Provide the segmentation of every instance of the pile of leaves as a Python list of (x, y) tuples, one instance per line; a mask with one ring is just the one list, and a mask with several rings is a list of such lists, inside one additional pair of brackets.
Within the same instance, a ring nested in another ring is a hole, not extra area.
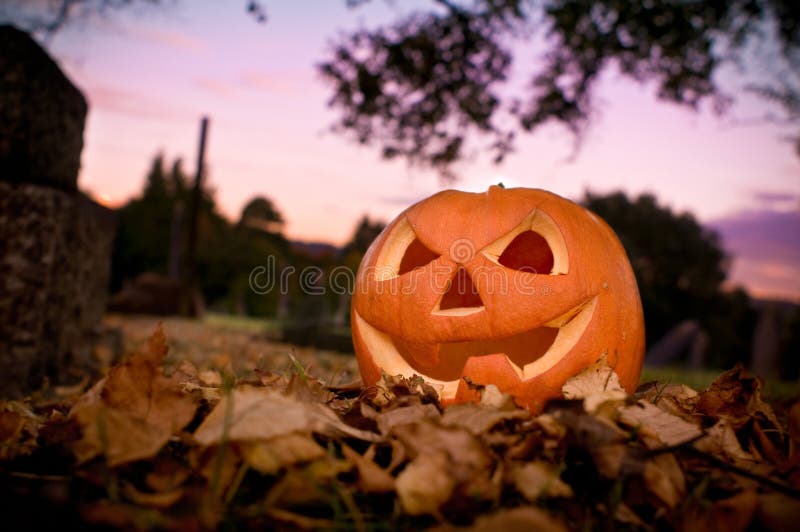
[(493, 386), (479, 387), (480, 403), (441, 407), (434, 389), (420, 379), (385, 376), (374, 387), (329, 387), (310, 377), (301, 366), (289, 376), (258, 370), (255, 378), (241, 379), (183, 363), (168, 376), (161, 367), (168, 348), (160, 328), (139, 352), (118, 365), (85, 393), (53, 395), (0, 403), (0, 498), (5, 504), (3, 523), (24, 526), (77, 524), (81, 527), (182, 530), (223, 528), (406, 529), (470, 527), (477, 530), (657, 529), (790, 530), (800, 521), (800, 402), (782, 409), (781, 417), (760, 397), (762, 382), (739, 367), (725, 373), (701, 393), (679, 384), (646, 384), (630, 397), (603, 359), (563, 386), (565, 400), (553, 401), (539, 414), (520, 408)]

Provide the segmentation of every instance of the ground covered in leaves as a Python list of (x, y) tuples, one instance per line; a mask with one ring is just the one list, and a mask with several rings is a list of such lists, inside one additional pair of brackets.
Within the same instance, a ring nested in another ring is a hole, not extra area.
[(89, 389), (49, 389), (25, 401), (0, 402), (0, 495), (5, 529), (78, 524), (82, 528), (193, 530), (223, 528), (400, 529), (555, 530), (632, 529), (743, 530), (748, 528), (792, 530), (800, 523), (800, 403), (771, 406), (760, 397), (762, 382), (739, 367), (723, 374), (707, 389), (699, 392), (678, 384), (645, 384), (632, 397), (622, 391), (613, 371), (602, 360), (564, 385), (564, 400), (553, 401), (540, 414), (521, 409), (492, 386), (480, 389), (481, 403), (441, 407), (434, 389), (419, 380), (385, 376), (375, 387), (333, 386), (314, 379), (296, 358), (293, 372), (277, 374), (255, 366), (249, 376), (237, 378), (226, 368), (199, 370), (188, 360), (163, 370), (169, 347), (159, 328), (138, 353), (129, 356)]

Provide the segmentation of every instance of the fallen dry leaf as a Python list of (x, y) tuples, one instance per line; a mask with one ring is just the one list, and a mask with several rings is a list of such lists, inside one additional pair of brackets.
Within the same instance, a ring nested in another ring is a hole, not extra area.
[(430, 515), (439, 516), (441, 507), (451, 496), (456, 484), (450, 472), (450, 461), (445, 451), (437, 450), (421, 454), (415, 459), (400, 473), (395, 483), (398, 497), (404, 511), (411, 515)]
[(699, 396), (698, 392), (691, 388), (682, 384), (670, 383), (662, 385), (655, 383), (655, 385), (649, 387), (645, 392), (636, 394), (636, 398), (650, 402), (667, 412), (682, 418), (686, 421), (699, 424), (702, 417), (695, 412), (696, 407)]
[(716, 502), (709, 507), (695, 507), (692, 512), (687, 513), (682, 528), (688, 531), (705, 532), (713, 530), (736, 532), (747, 530), (754, 518), (758, 503), (758, 497), (754, 491), (745, 491), (726, 499)]
[(267, 440), (258, 440), (246, 441), (240, 445), (242, 455), (251, 467), (262, 474), (274, 475), (284, 468), (302, 462), (308, 462), (326, 456), (326, 451), (307, 434), (301, 433), (290, 433), (273, 437)]
[[(191, 363), (180, 363), (170, 376), (160, 369), (167, 346), (157, 332), (143, 350), (116, 367), (78, 399), (39, 394), (24, 401), (20, 410), (0, 404), (0, 465), (7, 508), (3, 521), (14, 529), (37, 525), (36, 516), (53, 514), (63, 528), (109, 527), (127, 529), (197, 530), (226, 527), (246, 529), (328, 528), (347, 529), (454, 529), (454, 524), (482, 530), (601, 528), (633, 530), (704, 529), (790, 530), (800, 521), (800, 452), (800, 407), (777, 402), (779, 418), (760, 396), (760, 381), (738, 370), (725, 374), (701, 394), (681, 385), (646, 385), (621, 401), (613, 373), (600, 363), (566, 388), (569, 399), (552, 401), (539, 416), (517, 406), (491, 384), (475, 389), (479, 403), (442, 407), (433, 389), (420, 379), (384, 376), (375, 388), (327, 387), (304, 370), (280, 375), (261, 362), (251, 375), (218, 379), (218, 372), (201, 373)], [(245, 370), (239, 351), (214, 331), (205, 335), (215, 341), (218, 371)], [(278, 346), (269, 360), (285, 365), (286, 346)], [(182, 403), (190, 404), (191, 420), (185, 427), (180, 419)], [(298, 354), (306, 367), (318, 354), (309, 350)], [(34, 501), (41, 511), (31, 512), (16, 501)], [(241, 346), (247, 345), (252, 336), (243, 335)], [(107, 460), (89, 460), (101, 453)]]
[(10, 460), (17, 457), (30, 454), (36, 447), (36, 441), (40, 428), (45, 421), (35, 414), (28, 405), (20, 401), (1, 401), (0, 406), (0, 460)]
[(443, 428), (427, 420), (419, 423), (398, 426), (395, 430), (395, 434), (411, 457), (423, 454), (441, 451), (448, 455), (455, 464), (461, 465), (465, 473), (472, 470), (486, 470), (490, 463), (490, 458), (485, 448), (475, 436), (463, 429), (449, 428)]
[(660, 454), (646, 461), (642, 475), (647, 490), (658, 498), (668, 509), (674, 509), (683, 499), (686, 493), (685, 480), (682, 470), (672, 454)]
[(750, 421), (753, 416), (760, 417), (766, 420), (776, 428), (781, 426), (775, 415), (773, 410), (761, 397), (763, 382), (760, 378), (752, 375), (740, 365), (716, 378), (706, 391), (700, 392), (697, 402), (697, 411), (719, 420), (724, 420), (736, 430)]
[(480, 401), (481, 406), (502, 410), (516, 410), (516, 406), (514, 402), (513, 398), (510, 394), (502, 393), (496, 385), (492, 384), (487, 384), (481, 392)]
[(767, 493), (758, 495), (757, 516), (757, 525), (765, 530), (780, 531), (786, 531), (795, 529), (800, 521), (800, 500), (780, 493)]
[(180, 489), (169, 491), (154, 493), (143, 492), (136, 489), (132, 484), (127, 483), (123, 485), (122, 492), (125, 498), (134, 503), (142, 506), (158, 508), (168, 508), (178, 502), (184, 496), (184, 490)]
[(639, 436), (649, 436), (657, 438), (662, 445), (675, 446), (687, 443), (700, 437), (704, 434), (700, 427), (662, 409), (649, 402), (641, 400), (632, 405), (622, 406), (618, 409), (620, 423), (639, 430)]
[(208, 370), (200, 371), (197, 376), (199, 381), (202, 386), (209, 387), (216, 387), (218, 388), (222, 386), (222, 376), (218, 371), (211, 369)]
[(395, 489), (395, 479), (390, 473), (380, 467), (373, 461), (358, 453), (346, 445), (342, 445), (342, 449), (344, 457), (355, 465), (358, 471), (358, 487), (364, 493), (381, 493), (390, 492)]
[(81, 463), (101, 454), (105, 455), (109, 465), (113, 466), (154, 456), (172, 436), (184, 428), (193, 419), (198, 403), (188, 394), (181, 389), (181, 374), (165, 377), (161, 364), (168, 350), (163, 332), (160, 326), (140, 351), (121, 364), (113, 368), (108, 375), (86, 393), (71, 410), (70, 417), (78, 421), (82, 430), (82, 438), (74, 444), (74, 452)]
[(375, 421), (382, 435), (386, 436), (397, 426), (418, 422), (428, 418), (433, 419), (439, 419), (441, 415), (437, 407), (431, 404), (414, 404), (377, 412), (366, 404), (362, 403), (361, 408), (362, 415), (367, 418)]
[(726, 421), (720, 421), (705, 431), (705, 436), (696, 442), (694, 446), (703, 451), (713, 455), (726, 458), (737, 463), (747, 462), (748, 463), (755, 463), (757, 459), (743, 449), (732, 427)]
[(513, 470), (512, 478), (515, 488), (530, 502), (534, 502), (540, 498), (561, 497), (572, 497), (574, 494), (570, 486), (561, 480), (559, 473), (552, 465), (541, 461), (536, 461), (525, 464)]
[(596, 362), (577, 375), (568, 379), (562, 387), (562, 393), (565, 399), (582, 399), (587, 412), (594, 412), (602, 403), (609, 401), (624, 400), (627, 396), (627, 392), (622, 388), (618, 376), (608, 364), (605, 355)]
[(509, 509), (503, 509), (491, 514), (479, 517), (472, 526), (466, 529), (472, 532), (489, 532), (525, 530), (547, 532), (565, 532), (569, 529), (558, 519), (540, 508), (531, 506)]
[(531, 416), (530, 411), (522, 409), (502, 410), (472, 403), (464, 403), (450, 406), (446, 408), (442, 417), (441, 424), (447, 426), (463, 428), (476, 435), (486, 434), (492, 430), (497, 424), (508, 421), (528, 420)]
[(373, 433), (353, 428), (341, 421), (331, 409), (321, 404), (302, 402), (275, 391), (248, 387), (234, 390), (220, 401), (194, 433), (194, 439), (203, 446), (217, 445), (226, 439), (232, 441), (265, 440), (295, 432), (314, 432), (331, 436), (346, 436), (371, 441), (377, 441), (381, 438)]
[(624, 503), (618, 503), (614, 509), (614, 519), (619, 522), (632, 525), (644, 529), (649, 528), (645, 522), (631, 508), (631, 507)]
[(610, 479), (614, 479), (618, 478), (624, 469), (623, 465), (628, 457), (628, 449), (626, 445), (619, 443), (600, 446), (590, 449), (590, 452), (599, 473), (603, 476)]

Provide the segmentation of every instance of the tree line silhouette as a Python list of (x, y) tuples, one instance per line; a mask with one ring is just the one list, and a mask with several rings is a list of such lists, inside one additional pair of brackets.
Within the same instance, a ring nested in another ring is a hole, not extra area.
[[(204, 187), (200, 209), (197, 276), (206, 306), (215, 311), (277, 319), (297, 342), (334, 330), (346, 336), (349, 319), (349, 295), (330, 289), (328, 274), (339, 266), (355, 272), (367, 248), (384, 227), (384, 223), (362, 216), (347, 243), (343, 247), (289, 241), (283, 233), (284, 217), (269, 198), (257, 195), (244, 206), (238, 220), (230, 221), (219, 213), (212, 188)], [(682, 324), (691, 323), (702, 337), (703, 364), (719, 368), (750, 360), (759, 308), (743, 288), (723, 289), (731, 257), (725, 255), (717, 235), (700, 224), (690, 213), (677, 213), (659, 204), (656, 197), (647, 193), (630, 199), (623, 191), (604, 195), (587, 192), (580, 202), (606, 220), (618, 234), (634, 267), (645, 312), (649, 348)], [(154, 158), (141, 194), (120, 208), (118, 233), (113, 252), (111, 291), (116, 292), (146, 271), (168, 276), (177, 270), (183, 243), (180, 238), (182, 215), (192, 189), (178, 159), (167, 169), (162, 154)], [(270, 255), (278, 271), (290, 265), (296, 273), (313, 265), (320, 274), (309, 281), (328, 289), (312, 295), (301, 288), (296, 275), (287, 286), (288, 290), (253, 291), (248, 280), (254, 268), (265, 266)], [(781, 333), (780, 345), (791, 346), (798, 342), (789, 319)], [(782, 368), (794, 375), (797, 364), (784, 359)]]

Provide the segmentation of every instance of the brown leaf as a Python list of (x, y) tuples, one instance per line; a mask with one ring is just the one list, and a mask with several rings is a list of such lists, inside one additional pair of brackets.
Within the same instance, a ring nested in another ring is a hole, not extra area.
[(529, 419), (531, 415), (529, 410), (522, 409), (506, 410), (501, 410), (472, 403), (452, 405), (445, 409), (441, 422), (443, 426), (461, 427), (476, 435), (484, 435), (497, 425), (505, 421), (515, 421)]
[(148, 493), (137, 490), (131, 483), (124, 483), (122, 490), (122, 494), (130, 501), (138, 505), (157, 508), (167, 508), (177, 503), (184, 496), (184, 490), (180, 489), (156, 493)]
[(790, 407), (788, 417), (788, 431), (792, 440), (799, 449), (800, 447), (800, 401), (797, 401)]
[(758, 496), (757, 519), (757, 527), (765, 530), (780, 531), (788, 531), (796, 528), (800, 522), (800, 501), (794, 498), (778, 493), (765, 493)]
[(309, 530), (335, 530), (337, 523), (331, 520), (310, 517), (285, 510), (277, 508), (271, 508), (267, 510), (267, 515), (276, 521), (290, 525), (292, 529)]
[(70, 415), (79, 422), (84, 436), (74, 446), (75, 455), (82, 462), (104, 453), (111, 466), (154, 456), (167, 441), (189, 423), (193, 417), (197, 407), (195, 400), (181, 389), (180, 376), (166, 377), (160, 365), (167, 352), (166, 340), (160, 326), (140, 351), (121, 364), (113, 368), (108, 375), (87, 392), (71, 410)]
[(465, 529), (474, 532), (489, 532), (525, 530), (547, 532), (565, 532), (569, 529), (561, 521), (540, 508), (531, 506), (509, 509), (503, 509), (491, 514), (479, 517), (472, 526)]
[(37, 446), (37, 437), (40, 430), (43, 426), (44, 420), (33, 412), (28, 405), (20, 401), (1, 401), (0, 406), (0, 460), (9, 460), (32, 453)]
[(395, 479), (385, 470), (378, 466), (375, 462), (356, 452), (348, 446), (343, 444), (342, 451), (345, 457), (356, 466), (359, 475), (358, 484), (359, 490), (363, 493), (377, 493), (390, 492), (395, 489)]
[(703, 432), (698, 426), (657, 407), (648, 401), (639, 401), (632, 405), (619, 407), (619, 423), (638, 429), (641, 435), (656, 437), (663, 445), (674, 446), (689, 442), (701, 436)]
[(183, 382), (181, 385), (181, 390), (187, 393), (198, 393), (200, 397), (209, 403), (215, 404), (221, 400), (223, 395), (221, 388), (203, 386), (190, 382)]
[(685, 480), (683, 473), (674, 455), (663, 453), (649, 460), (645, 463), (642, 475), (647, 490), (656, 497), (672, 511), (682, 500), (686, 493)]
[(352, 470), (352, 465), (347, 461), (333, 459), (327, 456), (309, 464), (302, 469), (293, 468), (287, 471), (270, 490), (266, 497), (264, 504), (267, 507), (278, 505), (327, 505), (329, 501), (332, 480), (340, 474)]
[(496, 385), (487, 383), (481, 392), (479, 404), (484, 407), (488, 407), (501, 410), (516, 410), (516, 405), (511, 394), (502, 393)]
[(433, 404), (438, 402), (438, 394), (434, 388), (420, 377), (416, 375), (410, 378), (406, 378), (401, 375), (391, 376), (383, 372), (381, 377), (375, 385), (366, 389), (362, 395), (363, 399), (375, 406), (380, 407), (386, 406), (405, 396), (415, 396), (424, 403), (429, 403)]
[(567, 433), (567, 427), (556, 419), (552, 414), (545, 413), (539, 415), (534, 418), (536, 425), (543, 431), (546, 436), (560, 441)]
[[(453, 489), (458, 489), (459, 497), (455, 498), (455, 502), (466, 500), (493, 500), (497, 494), (497, 485), (491, 481), (492, 460), (487, 450), (477, 437), (463, 429), (441, 427), (429, 420), (418, 423), (395, 427), (394, 434), (404, 447), (410, 456), (415, 459), (423, 455), (436, 455), (441, 454), (448, 459), (443, 462), (447, 467), (447, 477), (453, 484)], [(434, 461), (442, 467), (440, 458), (427, 457), (426, 461)]]
[(261, 473), (272, 475), (277, 473), (285, 467), (298, 463), (311, 461), (326, 455), (326, 451), (315, 442), (309, 434), (299, 433), (290, 433), (265, 440), (247, 441), (239, 446), (245, 459), (252, 468)]
[(218, 388), (222, 386), (222, 378), (221, 374), (217, 371), (212, 369), (201, 371), (197, 375), (200, 385), (207, 387), (214, 387)]
[(464, 465), (466, 469), (487, 469), (490, 463), (490, 459), (485, 448), (476, 437), (463, 429), (444, 428), (427, 421), (413, 424), (399, 426), (394, 430), (397, 437), (412, 457), (422, 454), (440, 451), (450, 456), (453, 462)]
[(195, 431), (194, 439), (203, 446), (219, 444), (226, 438), (231, 441), (264, 440), (296, 432), (314, 432), (331, 436), (346, 436), (375, 442), (381, 438), (374, 433), (353, 428), (342, 422), (330, 408), (319, 404), (303, 402), (275, 391), (258, 388), (235, 388), (229, 395), (223, 398)]
[(597, 468), (598, 472), (603, 476), (610, 479), (616, 479), (623, 470), (623, 465), (628, 455), (628, 449), (626, 445), (619, 443), (590, 448), (590, 452)]
[(685, 515), (685, 519), (682, 528), (690, 532), (706, 532), (710, 530), (716, 530), (728, 532), (744, 531), (748, 528), (754, 517), (758, 502), (758, 498), (755, 492), (748, 490), (727, 499), (715, 502), (709, 509), (697, 505)]
[(769, 421), (776, 429), (781, 427), (771, 407), (761, 397), (763, 382), (759, 377), (753, 376), (740, 365), (722, 374), (710, 385), (708, 389), (700, 393), (697, 404), (697, 410), (710, 417), (727, 421), (736, 431), (754, 416), (758, 416)]
[(704, 437), (694, 443), (694, 447), (702, 451), (728, 461), (738, 466), (760, 474), (769, 473), (772, 469), (771, 465), (760, 462), (754, 456), (743, 449), (732, 427), (725, 421), (720, 421), (713, 426), (707, 429)]
[(153, 470), (148, 473), (145, 477), (145, 481), (147, 485), (152, 491), (159, 492), (173, 491), (180, 486), (189, 478), (191, 471), (185, 464), (171, 459), (162, 459), (155, 462)]
[(594, 412), (604, 401), (621, 400), (627, 398), (627, 392), (622, 388), (618, 376), (608, 364), (605, 355), (595, 363), (585, 369), (577, 375), (569, 379), (562, 387), (562, 393), (565, 399), (583, 399), (586, 412)]
[(126, 412), (107, 407), (103, 402), (91, 405), (87, 405), (77, 410), (72, 416), (82, 428), (82, 438), (73, 444), (73, 451), (79, 463), (85, 462), (101, 454), (105, 455), (107, 462), (112, 467), (129, 462), (154, 457), (168, 440), (172, 432), (132, 416)]
[(700, 417), (694, 412), (699, 398), (698, 392), (688, 386), (681, 384), (670, 383), (665, 385), (656, 385), (649, 388), (642, 394), (637, 394), (637, 398), (654, 404), (667, 412), (682, 418), (686, 421), (698, 424), (701, 422)]
[(208, 487), (214, 494), (218, 496), (226, 492), (233, 482), (237, 472), (242, 464), (242, 460), (240, 456), (232, 446), (208, 448), (202, 452), (198, 466), (199, 473), (206, 480)]
[(385, 410), (381, 412), (377, 412), (366, 404), (361, 403), (361, 412), (363, 416), (376, 422), (381, 433), (385, 436), (389, 434), (395, 427), (407, 424), (418, 422), (424, 419), (439, 419), (441, 415), (438, 409), (433, 404), (414, 404)]
[(173, 520), (154, 509), (144, 508), (129, 504), (107, 500), (101, 500), (85, 505), (80, 508), (82, 518), (85, 522), (97, 525), (104, 525), (108, 528), (121, 530), (168, 529), (174, 524)]
[(290, 379), (284, 392), (287, 395), (301, 401), (315, 403), (327, 403), (335, 396), (322, 382), (307, 375), (303, 374), (294, 373)]
[(530, 502), (534, 502), (541, 497), (572, 497), (574, 494), (570, 486), (562, 481), (557, 470), (551, 465), (545, 462), (539, 461), (535, 461), (513, 469), (512, 480), (517, 490)]
[(448, 455), (440, 450), (420, 454), (404, 469), (397, 478), (395, 485), (400, 503), (404, 511), (411, 515), (430, 515), (439, 516), (441, 506), (450, 498), (456, 484), (450, 472)]
[(647, 525), (631, 507), (624, 503), (618, 503), (614, 509), (614, 519), (619, 522), (632, 525), (642, 529), (648, 529)]

